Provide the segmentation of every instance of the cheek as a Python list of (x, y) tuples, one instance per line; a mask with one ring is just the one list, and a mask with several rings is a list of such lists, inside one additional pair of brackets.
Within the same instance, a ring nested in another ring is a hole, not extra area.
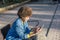
[(29, 20), (29, 18), (26, 18), (26, 20)]
[(29, 18), (25, 19), (28, 20), (29, 20)]

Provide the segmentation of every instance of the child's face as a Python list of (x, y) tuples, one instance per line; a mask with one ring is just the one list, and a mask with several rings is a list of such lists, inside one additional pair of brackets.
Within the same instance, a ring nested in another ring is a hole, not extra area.
[(28, 21), (30, 17), (28, 15), (26, 18), (25, 16), (25, 21)]

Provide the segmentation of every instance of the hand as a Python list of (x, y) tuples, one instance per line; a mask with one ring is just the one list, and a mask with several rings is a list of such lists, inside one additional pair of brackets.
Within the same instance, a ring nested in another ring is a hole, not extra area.
[(37, 27), (36, 30), (37, 33), (41, 28), (42, 27)]
[(32, 30), (35, 34), (36, 33), (42, 28), (40, 27), (34, 27), (36, 28), (32, 28)]
[(40, 31), (41, 27), (34, 27), (36, 28), (32, 28), (32, 32), (29, 34), (30, 36), (31, 37), (35, 35), (36, 35), (37, 32)]
[(37, 35), (33, 32), (29, 34), (30, 36), (31, 37)]

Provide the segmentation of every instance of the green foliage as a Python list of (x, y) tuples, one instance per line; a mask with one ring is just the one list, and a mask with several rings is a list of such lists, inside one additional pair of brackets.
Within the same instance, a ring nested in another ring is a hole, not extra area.
[(13, 4), (18, 3), (20, 3), (28, 0), (0, 0), (0, 6), (1, 4), (0, 8), (3, 7)]
[(25, 1), (27, 0), (5, 0), (5, 4), (9, 4), (20, 3)]

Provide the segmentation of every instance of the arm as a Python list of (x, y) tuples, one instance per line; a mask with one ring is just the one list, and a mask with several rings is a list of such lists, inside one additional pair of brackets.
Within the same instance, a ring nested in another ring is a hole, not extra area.
[(19, 36), (21, 39), (25, 39), (29, 37), (26, 36), (29, 34), (24, 33), (24, 30), (20, 27), (16, 27), (16, 31)]
[[(32, 29), (29, 29), (29, 27), (27, 26), (26, 30), (27, 29), (27, 33), (29, 31), (29, 34), (28, 35), (29, 38), (37, 34), (40, 31), (41, 27), (37, 27)], [(30, 31), (29, 31), (30, 30)]]
[(24, 34), (24, 29), (22, 28), (24, 28), (19, 20), (16, 24), (17, 24), (16, 31), (17, 35), (18, 34), (21, 39), (25, 39), (29, 37), (27, 35), (29, 34), (25, 33)]
[(27, 35), (29, 39), (30, 38), (34, 32), (33, 33), (29, 27), (28, 28), (28, 23), (26, 21), (25, 25), (26, 29), (26, 33), (29, 35)]

